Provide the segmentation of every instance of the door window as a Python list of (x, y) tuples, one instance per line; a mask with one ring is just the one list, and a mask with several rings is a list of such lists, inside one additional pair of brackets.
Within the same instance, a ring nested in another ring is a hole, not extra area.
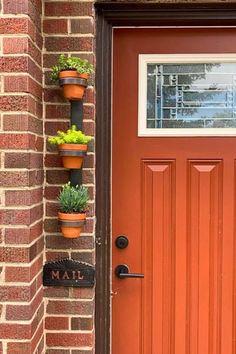
[(220, 55), (215, 55), (140, 55), (139, 70), (139, 136), (172, 135), (236, 135), (236, 55)]

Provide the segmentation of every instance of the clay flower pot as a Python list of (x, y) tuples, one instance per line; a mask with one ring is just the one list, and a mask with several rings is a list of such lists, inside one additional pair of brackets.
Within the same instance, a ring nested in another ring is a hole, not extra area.
[(85, 89), (87, 85), (88, 74), (80, 74), (75, 70), (64, 70), (59, 73), (59, 83), (63, 88), (63, 96), (69, 100), (75, 100), (82, 99)]
[(86, 213), (76, 213), (70, 214), (66, 213), (58, 212), (59, 223), (61, 227), (61, 231), (64, 237), (69, 238), (76, 238), (80, 236), (82, 226), (85, 224), (86, 218)]
[(84, 156), (86, 156), (87, 152), (87, 145), (81, 144), (60, 144), (62, 145), (58, 145), (59, 153), (62, 158), (63, 166), (64, 167), (70, 169), (79, 169), (81, 168)]

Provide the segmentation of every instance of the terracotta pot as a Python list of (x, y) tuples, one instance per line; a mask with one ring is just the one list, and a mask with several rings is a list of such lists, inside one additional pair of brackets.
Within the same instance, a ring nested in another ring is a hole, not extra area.
[(69, 238), (76, 238), (80, 236), (81, 230), (82, 227), (85, 222), (86, 218), (86, 213), (76, 213), (70, 214), (66, 213), (58, 212), (58, 216), (61, 227), (61, 231), (64, 237)]
[[(87, 85), (88, 74), (80, 74), (75, 70), (64, 70), (59, 73), (60, 85), (63, 86), (63, 96), (69, 100), (75, 100), (82, 99), (85, 89)], [(84, 85), (79, 83), (71, 83), (73, 84), (67, 83), (63, 84), (63, 80), (67, 80), (65, 79), (82, 79), (87, 81), (84, 81)]]
[(86, 156), (87, 149), (87, 145), (81, 144), (60, 144), (62, 145), (58, 145), (59, 153), (62, 158), (63, 166), (64, 167), (70, 169), (79, 169), (81, 168), (84, 156)]

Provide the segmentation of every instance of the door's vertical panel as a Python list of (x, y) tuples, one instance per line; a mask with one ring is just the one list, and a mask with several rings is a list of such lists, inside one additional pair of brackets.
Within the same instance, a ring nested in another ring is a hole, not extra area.
[(187, 280), (186, 271), (187, 263), (186, 259), (187, 249), (186, 222), (186, 157), (184, 153), (177, 155), (176, 164), (176, 232), (175, 239), (176, 245), (175, 268), (175, 346), (174, 353), (181, 353), (186, 354), (186, 294)]
[(222, 261), (222, 215), (223, 195), (222, 182), (222, 161), (188, 161), (188, 182), (187, 205), (187, 277), (188, 281), (187, 298), (187, 354), (220, 354), (220, 324), (221, 302), (221, 283)]
[(143, 162), (142, 177), (142, 202), (143, 242), (143, 270), (145, 274), (145, 278), (142, 284), (142, 307), (143, 329), (143, 354), (157, 354), (162, 353), (169, 354), (173, 354), (174, 338), (174, 307), (175, 255), (175, 232), (174, 227), (175, 223), (174, 216), (175, 194), (175, 165), (174, 161), (147, 161)]
[(234, 190), (233, 197), (234, 197), (233, 204), (233, 210), (234, 224), (233, 222), (234, 227), (233, 232), (234, 236), (233, 247), (233, 294), (233, 334), (232, 349), (232, 353), (236, 353), (236, 241), (235, 237), (236, 227), (236, 178), (235, 180), (236, 172), (236, 161), (234, 161), (234, 187), (233, 185)]
[[(235, 261), (234, 260), (234, 240), (235, 236), (234, 232), (235, 218), (234, 208), (235, 202), (235, 194), (234, 190), (235, 184), (235, 161), (231, 158), (229, 158), (230, 154), (228, 152), (228, 156), (224, 160), (224, 179), (223, 224), (223, 230), (222, 247), (223, 251), (222, 262), (222, 324), (221, 353), (235, 353), (232, 349), (235, 338), (233, 336), (233, 317), (235, 317), (235, 312), (233, 312), (233, 278)], [(234, 150), (233, 154), (235, 154)]]

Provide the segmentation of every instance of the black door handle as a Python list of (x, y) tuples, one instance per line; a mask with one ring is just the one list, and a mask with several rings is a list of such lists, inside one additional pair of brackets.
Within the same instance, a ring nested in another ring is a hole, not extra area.
[(138, 273), (129, 273), (129, 269), (127, 265), (121, 264), (123, 265), (118, 265), (115, 269), (115, 273), (117, 277), (121, 279), (128, 278), (144, 278), (144, 274)]

